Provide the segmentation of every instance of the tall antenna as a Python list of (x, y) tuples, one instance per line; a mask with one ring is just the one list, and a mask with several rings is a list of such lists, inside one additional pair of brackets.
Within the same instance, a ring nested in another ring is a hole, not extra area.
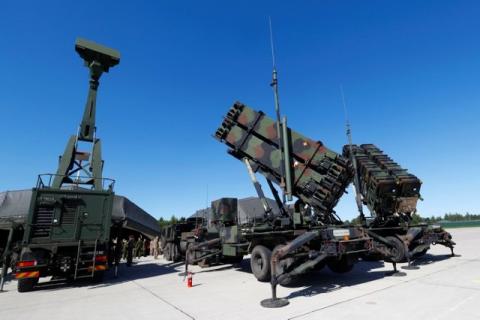
[[(278, 88), (278, 80), (276, 67), (275, 52), (274, 46), (272, 26), (271, 17), (269, 17), (269, 21), (270, 41), (272, 57), (272, 68), (273, 66), (272, 75), (272, 81), (270, 85), (273, 89), (274, 95), (274, 103), (277, 121), (276, 125), (278, 141), (278, 147), (280, 151), (281, 157), (281, 164), (284, 164), (285, 163), (285, 159), (283, 147), (283, 136), (281, 128), (281, 118), (279, 101)], [(282, 189), (282, 201), (284, 204), (286, 203), (285, 186), (284, 170), (283, 165), (280, 165), (280, 170), (281, 178), (280, 185)]]
[(351, 128), (348, 116), (343, 87), (341, 84), (340, 88), (345, 118), (346, 126), (346, 134), (348, 139), (350, 159), (352, 163), (354, 172), (354, 178), (355, 198), (357, 206), (362, 222), (365, 222), (365, 215), (364, 217), (362, 202), (359, 182), (357, 164), (356, 159), (353, 153), (352, 139), (351, 132)]

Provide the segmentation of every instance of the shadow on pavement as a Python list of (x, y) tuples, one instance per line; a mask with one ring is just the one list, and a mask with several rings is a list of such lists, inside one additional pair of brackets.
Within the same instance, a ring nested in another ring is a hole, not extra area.
[(284, 298), (290, 299), (298, 297), (313, 296), (338, 290), (343, 287), (347, 287), (365, 283), (383, 278), (386, 276), (385, 270), (372, 271), (372, 269), (385, 267), (383, 261), (375, 261), (373, 262), (360, 262), (354, 265), (354, 269), (350, 272), (343, 274), (334, 273), (326, 267), (320, 271), (308, 273), (306, 275), (299, 277), (295, 283), (287, 287), (305, 287), (300, 290), (291, 293)]
[[(383, 268), (385, 265), (383, 261), (361, 261), (355, 264), (354, 268), (351, 272), (343, 274), (338, 274), (331, 271), (326, 266), (321, 270), (308, 273), (298, 278), (291, 284), (286, 287), (292, 288), (303, 287), (299, 290), (291, 293), (284, 298), (290, 299), (298, 297), (313, 296), (338, 290), (342, 288), (368, 282), (377, 280), (386, 276), (385, 270), (371, 271), (374, 269)], [(250, 260), (249, 258), (245, 258), (240, 265), (236, 266), (236, 270), (243, 272), (251, 273)], [(252, 281), (256, 281), (255, 280), (252, 274)]]
[(451, 254), (436, 255), (432, 255), (428, 253), (424, 255), (415, 259), (412, 263), (413, 265), (417, 266), (428, 265), (437, 262), (445, 260), (452, 258)]
[(74, 281), (65, 279), (53, 279), (49, 281), (38, 283), (35, 287), (34, 291), (49, 290), (60, 290), (75, 287), (88, 287), (88, 290), (107, 287), (131, 281), (153, 277), (178, 272), (175, 268), (183, 264), (181, 263), (158, 264), (154, 261), (144, 262), (140, 261), (140, 263), (134, 263), (131, 267), (127, 267), (125, 263), (121, 263), (118, 269), (118, 276), (115, 278), (114, 271), (114, 267), (112, 267), (105, 273), (104, 280), (100, 282), (95, 282), (89, 278), (79, 279)]

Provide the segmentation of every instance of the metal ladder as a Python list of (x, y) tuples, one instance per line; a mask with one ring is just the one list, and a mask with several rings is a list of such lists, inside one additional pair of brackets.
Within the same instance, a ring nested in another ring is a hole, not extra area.
[[(74, 279), (89, 278), (94, 277), (97, 252), (98, 239), (96, 239), (94, 245), (89, 244), (85, 245), (82, 240), (79, 240), (77, 250), (77, 255), (75, 264), (75, 268)], [(90, 268), (91, 268), (91, 272), (88, 272)]]

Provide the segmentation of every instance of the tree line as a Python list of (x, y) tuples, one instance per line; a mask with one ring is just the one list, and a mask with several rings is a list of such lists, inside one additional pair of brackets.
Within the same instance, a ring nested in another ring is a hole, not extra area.
[[(436, 223), (442, 221), (455, 222), (462, 221), (473, 221), (480, 220), (480, 214), (470, 214), (468, 211), (466, 214), (456, 213), (447, 213), (442, 216), (438, 216), (424, 217), (421, 216), (417, 213), (412, 214), (412, 224), (425, 223)], [(361, 223), (360, 217), (358, 217), (351, 220), (352, 221), (345, 220), (345, 223), (349, 223), (356, 224)]]
[[(412, 223), (416, 224), (419, 223), (436, 223), (440, 221), (447, 221), (451, 222), (464, 221), (471, 221), (480, 220), (480, 214), (470, 214), (468, 211), (466, 214), (454, 213), (447, 213), (442, 216), (423, 217), (416, 213), (412, 214)], [(179, 222), (185, 221), (184, 217), (177, 218), (174, 214), (169, 219), (161, 217), (157, 220), (161, 228), (162, 227)], [(361, 223), (360, 218), (358, 217), (351, 220), (351, 221), (345, 219), (345, 223), (349, 223), (356, 224)]]

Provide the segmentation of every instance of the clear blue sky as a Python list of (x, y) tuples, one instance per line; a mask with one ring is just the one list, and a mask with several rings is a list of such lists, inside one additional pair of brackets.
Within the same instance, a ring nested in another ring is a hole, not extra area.
[[(70, 1), (37, 2), (5, 1), (0, 12), (1, 43), (0, 47), (0, 109), (1, 113), (0, 190), (26, 189), (33, 186), (39, 173), (54, 172), (69, 135), (75, 133), (82, 114), (87, 92), (87, 70), (74, 50), (75, 37), (84, 37), (120, 50), (122, 54), (121, 64), (102, 77), (98, 101), (97, 134), (103, 140), (104, 176), (117, 179), (116, 192), (127, 196), (155, 216), (188, 215), (207, 204), (207, 188), (209, 201), (224, 196), (244, 197), (255, 194), (242, 163), (226, 154), (226, 148), (211, 137), (229, 107), (236, 99), (273, 115), (273, 100), (270, 86), (271, 59), (268, 35), (268, 16), (272, 16), (279, 72), (281, 108), (293, 128), (339, 152), (346, 141), (339, 86), (344, 86), (355, 143), (375, 143), (424, 182), (422, 189), (424, 200), (419, 206), (420, 214), (427, 216), (453, 212), (479, 213), (480, 169), (479, 135), (480, 75), (480, 4), (474, 1), (297, 1), (287, 4), (277, 1), (216, 1)], [(336, 208), (341, 217), (349, 219), (356, 215), (354, 199), (348, 194)]]

